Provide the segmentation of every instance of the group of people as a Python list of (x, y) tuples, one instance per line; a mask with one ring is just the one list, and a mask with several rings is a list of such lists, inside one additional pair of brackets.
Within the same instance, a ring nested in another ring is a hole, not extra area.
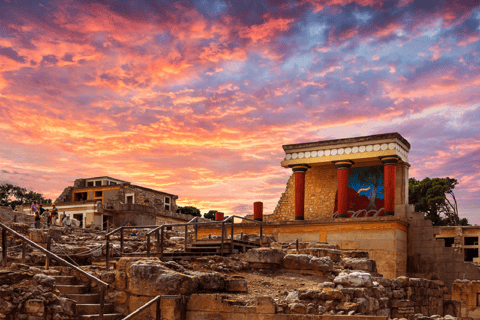
[[(58, 219), (58, 210), (54, 204), (52, 210), (44, 209), (42, 205), (37, 204), (36, 199), (31, 206), (31, 211), (34, 216), (35, 221), (34, 228), (37, 229), (40, 227), (40, 221), (47, 221), (47, 227), (49, 227), (53, 224), (55, 226)], [(70, 227), (72, 222), (69, 214), (66, 215), (62, 214), (61, 221), (62, 225)]]

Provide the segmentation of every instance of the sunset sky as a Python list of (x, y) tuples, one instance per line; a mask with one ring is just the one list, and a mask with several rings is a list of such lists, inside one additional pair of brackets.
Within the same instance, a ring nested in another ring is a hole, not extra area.
[(77, 178), (107, 175), (178, 195), (180, 205), (195, 205), (204, 212), (214, 208), (227, 214), (251, 214), (254, 201), (263, 201), (266, 215), (273, 211), (292, 171), (280, 167), (284, 144), (397, 132), (410, 141), (410, 176), (420, 179), (427, 177), (454, 177), (460, 182), (455, 189), (461, 216), (480, 224), (480, 2), (476, 0), (437, 1), (327, 0), (270, 1), (210, 0), (174, 1), (28, 1), (0, 0), (0, 181), (15, 183), (54, 199)]

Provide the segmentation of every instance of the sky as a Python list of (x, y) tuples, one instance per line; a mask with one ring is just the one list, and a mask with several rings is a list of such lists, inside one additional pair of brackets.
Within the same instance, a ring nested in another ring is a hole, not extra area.
[(455, 192), (461, 216), (480, 224), (480, 0), (432, 1), (335, 0), (253, 1), (223, 0), (159, 1), (139, 0), (114, 1), (104, 0), (27, 1), (0, 0), (0, 181), (12, 182), (54, 199), (76, 179), (106, 175), (178, 195), (178, 205), (195, 205), (204, 212), (213, 209), (230, 214), (252, 214), (254, 201), (264, 201), (264, 214), (272, 213), (292, 172), (279, 166), (284, 157), (282, 145), (287, 144), (397, 132), (412, 144), (409, 156), (411, 177), (450, 177), (459, 180)]

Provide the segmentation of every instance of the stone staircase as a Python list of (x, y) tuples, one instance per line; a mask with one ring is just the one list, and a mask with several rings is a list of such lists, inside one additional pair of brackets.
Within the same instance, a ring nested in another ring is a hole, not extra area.
[[(73, 300), (77, 302), (76, 308), (77, 320), (90, 319), (100, 319), (100, 294), (91, 292), (90, 286), (85, 284), (78, 284), (78, 277), (68, 276), (54, 276), (56, 283), (55, 288), (59, 290), (62, 296)], [(104, 311), (103, 320), (119, 320), (123, 318), (123, 315), (114, 311), (114, 305), (105, 303), (104, 306)]]

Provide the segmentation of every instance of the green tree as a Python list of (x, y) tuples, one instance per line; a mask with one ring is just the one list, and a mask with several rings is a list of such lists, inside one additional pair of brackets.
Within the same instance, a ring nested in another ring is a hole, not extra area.
[(445, 178), (436, 178), (430, 179), (428, 177), (420, 181), (413, 178), (409, 178), (409, 203), (415, 205), (415, 210), (418, 212), (425, 212), (426, 218), (432, 220), (432, 224), (436, 226), (447, 226), (468, 225), (468, 221), (466, 218), (460, 219), (458, 213), (458, 208), (456, 199), (453, 190), (458, 183), (456, 179), (447, 177)]
[(0, 185), (0, 205), (5, 206), (11, 206), (13, 210), (17, 205), (26, 204), (30, 204), (35, 200), (40, 203), (44, 203), (51, 204), (53, 200), (44, 198), (42, 194), (32, 191), (10, 183), (4, 183)]
[(193, 206), (185, 206), (183, 207), (178, 207), (177, 209), (177, 213), (185, 214), (194, 216), (199, 217), (201, 217), (201, 213), (199, 209)]
[(210, 211), (204, 214), (204, 218), (211, 219), (211, 220), (215, 220), (215, 213), (219, 211), (217, 210), (210, 210)]

